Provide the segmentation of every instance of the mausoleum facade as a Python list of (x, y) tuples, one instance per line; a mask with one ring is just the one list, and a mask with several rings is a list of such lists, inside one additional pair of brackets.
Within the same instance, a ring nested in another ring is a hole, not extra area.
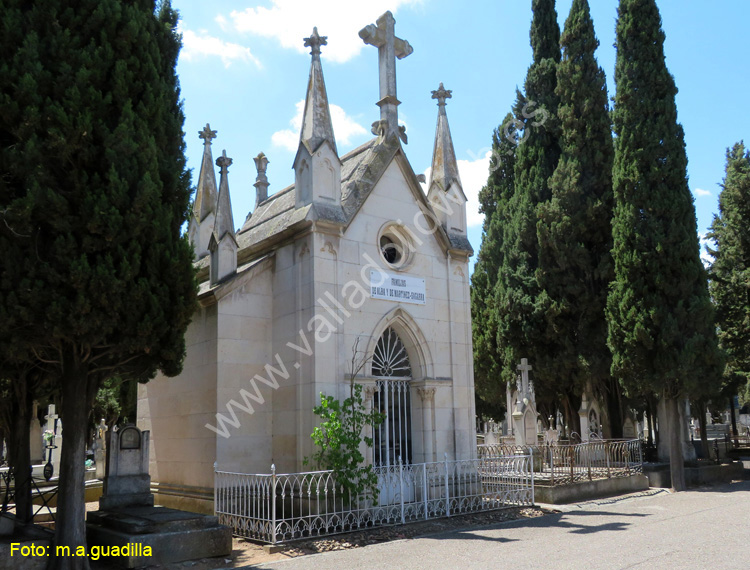
[(380, 70), (380, 120), (373, 124), (374, 139), (339, 158), (319, 53), (326, 40), (315, 30), (305, 41), (312, 58), (298, 152), (294, 160), (295, 184), (268, 196), (267, 157), (257, 156), (256, 205), (240, 229), (233, 228), (229, 183), (230, 157), (218, 157), (219, 184), (214, 167), (212, 142), (218, 133), (207, 126), (200, 134), (205, 146), (189, 233), (195, 248), (200, 291), (199, 307), (187, 332), (187, 353), (182, 374), (174, 378), (159, 377), (139, 388), (138, 425), (151, 433), (150, 475), (158, 504), (211, 511), (214, 469), (246, 473), (290, 472), (308, 470), (303, 461), (313, 450), (310, 435), (318, 420), (312, 412), (322, 393), (347, 398), (351, 379), (363, 386), (367, 405), (387, 414), (386, 422), (372, 434), (375, 441), (366, 461), (379, 465), (424, 462), (475, 457), (476, 452), (468, 261), (472, 251), (466, 235), (466, 205), (446, 113), (446, 101), (452, 94), (441, 86), (432, 94), (439, 107), (431, 176), (425, 193), (404, 152), (405, 132), (398, 124), (395, 72), (396, 60), (412, 53), (411, 45), (395, 36), (393, 17), (389, 12), (359, 33), (365, 43), (378, 48)]

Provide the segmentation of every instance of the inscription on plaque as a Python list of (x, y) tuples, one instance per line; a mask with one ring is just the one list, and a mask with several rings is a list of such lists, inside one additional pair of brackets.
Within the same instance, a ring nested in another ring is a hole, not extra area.
[(371, 290), (371, 298), (378, 299), (424, 305), (426, 302), (426, 291), (424, 279), (401, 275), (397, 275), (389, 274), (375, 270), (371, 270), (370, 280)]
[(127, 449), (139, 449), (141, 444), (140, 438), (141, 439), (139, 431), (137, 429), (130, 427), (125, 427), (122, 431), (120, 435), (120, 449), (126, 450)]

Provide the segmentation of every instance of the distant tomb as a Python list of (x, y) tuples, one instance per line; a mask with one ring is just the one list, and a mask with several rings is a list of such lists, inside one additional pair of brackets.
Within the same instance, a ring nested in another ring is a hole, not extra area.
[(216, 517), (187, 512), (154, 505), (154, 497), (150, 490), (151, 479), (148, 472), (150, 431), (142, 431), (135, 426), (130, 425), (118, 430), (110, 430), (106, 452), (106, 474), (104, 480), (104, 493), (100, 500), (100, 510), (87, 514), (87, 537), (90, 546), (126, 547), (125, 554), (109, 562), (128, 568), (155, 565), (228, 555), (232, 549), (231, 528), (219, 525)]

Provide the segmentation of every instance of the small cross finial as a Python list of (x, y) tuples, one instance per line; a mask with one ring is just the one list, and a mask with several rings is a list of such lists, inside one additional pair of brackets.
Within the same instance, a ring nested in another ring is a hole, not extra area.
[(220, 167), (222, 173), (226, 173), (228, 168), (233, 162), (231, 158), (227, 157), (225, 149), (221, 156), (216, 160), (216, 164)]
[(452, 98), (452, 90), (446, 90), (441, 81), (438, 90), (432, 90), (432, 99), (438, 99), (438, 107), (444, 107), (446, 103), (446, 99)]
[(207, 123), (203, 130), (199, 131), (199, 138), (203, 139), (205, 144), (211, 144), (211, 140), (217, 137), (217, 130), (210, 130), (210, 125)]
[(327, 36), (320, 36), (318, 33), (317, 27), (314, 27), (312, 33), (310, 37), (304, 38), (304, 47), (311, 47), (311, 55), (318, 55), (321, 53), (320, 48), (322, 46), (327, 45)]

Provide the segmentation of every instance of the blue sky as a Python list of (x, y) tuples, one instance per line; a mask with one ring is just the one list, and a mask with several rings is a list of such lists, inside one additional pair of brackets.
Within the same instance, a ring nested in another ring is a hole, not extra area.
[[(178, 67), (184, 102), (188, 163), (197, 177), (203, 148), (197, 132), (208, 122), (219, 134), (214, 143), (214, 158), (224, 149), (233, 160), (229, 178), (235, 225), (240, 227), (255, 201), (253, 157), (262, 151), (269, 157), (270, 194), (293, 183), (292, 163), (298, 142), (299, 118), (311, 60), (303, 41), (316, 25), (329, 42), (322, 49), (323, 66), (340, 156), (370, 139), (370, 124), (379, 118), (377, 50), (362, 43), (357, 32), (387, 10), (394, 12), (397, 35), (412, 44), (413, 54), (397, 63), (399, 117), (406, 125), (409, 144), (404, 148), (416, 173), (426, 171), (430, 164), (438, 108), (430, 94), (442, 81), (453, 93), (447, 109), (464, 189), (468, 198), (469, 237), (476, 251), (480, 248), (482, 219), (477, 211), (477, 193), (486, 180), (491, 135), (513, 103), (516, 86), (521, 86), (532, 57), (528, 36), (531, 17), (531, 0), (488, 0), (465, 2), (442, 0), (306, 0), (216, 1), (172, 0), (180, 14), (184, 45)], [(678, 116), (686, 134), (689, 182), (695, 201), (699, 233), (704, 234), (716, 213), (727, 147), (744, 138), (750, 141), (750, 71), (748, 62), (750, 3), (746, 0), (660, 0), (659, 4), (666, 36), (666, 62), (678, 86)], [(596, 55), (607, 76), (610, 98), (614, 93), (616, 0), (589, 0), (600, 46)], [(559, 0), (556, 5), (561, 29), (573, 0)]]

